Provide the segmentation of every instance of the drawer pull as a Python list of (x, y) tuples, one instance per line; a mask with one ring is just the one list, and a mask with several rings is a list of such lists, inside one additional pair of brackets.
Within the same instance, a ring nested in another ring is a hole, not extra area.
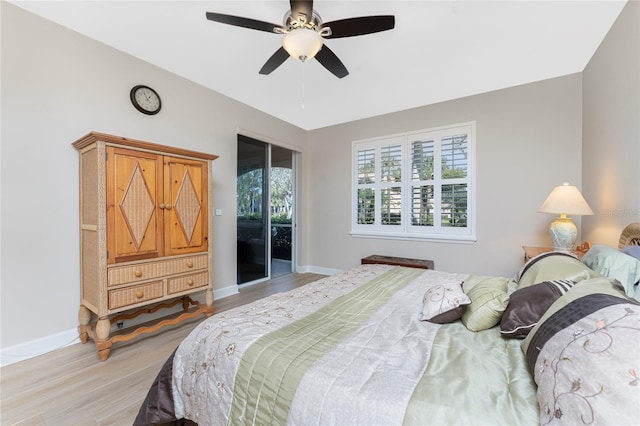
[(192, 279), (188, 279), (190, 280), (187, 280), (187, 284), (190, 286), (193, 286), (194, 285), (194, 281)]
[(142, 277), (143, 273), (142, 275), (142, 271), (138, 270), (137, 269), (134, 273), (135, 276), (139, 278)]
[(186, 264), (186, 265), (188, 268), (192, 268), (193, 267), (193, 263), (192, 261), (188, 261)]
[(135, 294), (136, 298), (140, 299), (141, 298), (144, 296), (144, 291), (140, 290), (136, 291)]

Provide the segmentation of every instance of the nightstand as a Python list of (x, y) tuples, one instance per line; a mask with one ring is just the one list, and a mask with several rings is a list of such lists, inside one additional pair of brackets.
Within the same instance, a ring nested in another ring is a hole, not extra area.
[[(543, 247), (523, 246), (525, 262), (536, 256), (541, 254), (553, 251), (553, 247)], [(575, 248), (572, 252), (575, 256), (576, 255), (580, 260), (584, 255), (591, 247), (591, 243), (587, 241), (580, 245)]]

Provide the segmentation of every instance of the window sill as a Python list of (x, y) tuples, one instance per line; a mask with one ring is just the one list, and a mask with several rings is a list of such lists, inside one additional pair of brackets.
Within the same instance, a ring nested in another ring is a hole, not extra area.
[(388, 239), (398, 240), (417, 241), (441, 243), (473, 244), (477, 241), (475, 235), (425, 235), (402, 233), (377, 233), (358, 231), (351, 231), (350, 234), (352, 237), (359, 238)]

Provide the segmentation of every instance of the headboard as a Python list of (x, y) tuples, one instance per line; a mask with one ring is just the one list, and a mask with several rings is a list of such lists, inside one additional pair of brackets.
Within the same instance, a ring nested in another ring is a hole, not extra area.
[(640, 222), (635, 222), (637, 223), (632, 223), (625, 227), (620, 236), (618, 248), (621, 249), (628, 246), (640, 246)]

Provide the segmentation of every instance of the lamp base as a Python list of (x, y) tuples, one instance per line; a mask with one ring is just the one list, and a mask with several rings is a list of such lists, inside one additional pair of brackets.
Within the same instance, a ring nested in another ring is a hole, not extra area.
[(571, 218), (563, 217), (558, 217), (551, 223), (549, 231), (553, 242), (553, 247), (554, 251), (570, 251), (573, 249), (577, 236), (577, 229)]

